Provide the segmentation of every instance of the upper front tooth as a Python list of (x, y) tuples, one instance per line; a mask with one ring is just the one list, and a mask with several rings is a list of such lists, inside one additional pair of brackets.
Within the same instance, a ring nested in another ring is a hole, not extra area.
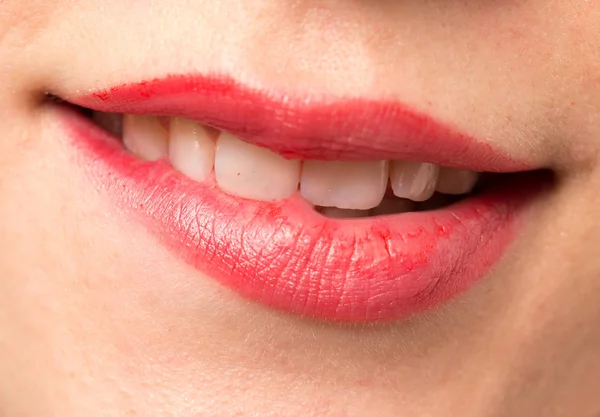
[(441, 193), (446, 194), (455, 195), (466, 194), (472, 191), (478, 179), (478, 173), (472, 171), (447, 168), (441, 168), (438, 182), (436, 190)]
[(404, 198), (419, 202), (429, 199), (435, 191), (438, 179), (439, 168), (436, 164), (401, 161), (393, 161), (390, 170), (390, 177), (391, 185), (395, 195), (401, 198)]
[(304, 161), (301, 181), (301, 194), (314, 205), (347, 209), (366, 210), (376, 207), (382, 200), (386, 190), (388, 179), (388, 161), (349, 162), (337, 161)]
[(280, 200), (290, 197), (297, 191), (300, 177), (301, 162), (296, 160), (288, 160), (269, 150), (242, 141), (230, 134), (223, 132), (217, 142), (215, 161), (215, 173), (217, 182), (221, 189), (232, 194), (249, 199), (268, 201)]
[(124, 116), (123, 125), (123, 140), (125, 147), (137, 156), (145, 160), (152, 161), (161, 159), (167, 155), (168, 151), (168, 133), (157, 117), (153, 116), (139, 115), (133, 115), (129, 114)]
[(214, 163), (215, 153), (215, 141), (216, 133), (209, 129), (195, 122), (185, 119), (176, 118), (170, 122), (169, 153), (169, 158), (173, 167), (185, 175), (197, 181), (202, 181), (206, 179), (212, 171)]

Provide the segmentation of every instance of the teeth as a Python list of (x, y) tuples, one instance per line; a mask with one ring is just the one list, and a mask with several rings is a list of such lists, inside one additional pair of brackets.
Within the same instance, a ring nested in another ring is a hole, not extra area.
[(429, 199), (435, 191), (438, 180), (439, 168), (436, 164), (402, 161), (392, 161), (390, 171), (390, 179), (392, 188), (396, 197), (404, 198), (419, 202)]
[(291, 196), (297, 191), (300, 178), (301, 162), (296, 160), (288, 160), (266, 149), (246, 143), (227, 133), (222, 133), (217, 142), (215, 161), (215, 173), (217, 182), (221, 189), (232, 194), (245, 198), (264, 201), (272, 201), (284, 199)]
[(168, 152), (168, 133), (160, 122), (158, 118), (153, 116), (137, 115), (125, 115), (123, 122), (123, 141), (126, 148), (138, 157), (148, 161), (155, 161), (166, 157)]
[(215, 140), (216, 134), (212, 131), (192, 121), (178, 118), (170, 121), (170, 133), (168, 151), (171, 163), (175, 169), (192, 179), (199, 182), (203, 181), (209, 176), (213, 169), (215, 154)]
[[(95, 112), (92, 117), (97, 124), (116, 136), (122, 136), (125, 147), (143, 160), (154, 161), (168, 156), (174, 168), (195, 181), (204, 181), (211, 173), (214, 167), (217, 184), (223, 191), (245, 198), (264, 201), (276, 201), (291, 197), (297, 190), (300, 183), (301, 195), (327, 216), (334, 218), (351, 218), (407, 212), (416, 210), (414, 202), (424, 202), (430, 199), (436, 190), (440, 194), (457, 195), (470, 193), (478, 180), (479, 174), (475, 172), (448, 168), (441, 168), (434, 164), (404, 161), (306, 161), (288, 160), (268, 150), (242, 141), (230, 134), (223, 132), (216, 141), (219, 132), (186, 119), (139, 115), (125, 115)], [(396, 198), (384, 198), (389, 181)]]
[(388, 179), (388, 161), (358, 162), (326, 161), (304, 161), (301, 183), (301, 194), (314, 205), (359, 210), (366, 210), (376, 207), (381, 202), (386, 190)]
[(448, 168), (441, 168), (440, 175), (436, 190), (441, 193), (446, 194), (455, 195), (466, 194), (472, 191), (478, 179), (478, 173), (471, 171)]

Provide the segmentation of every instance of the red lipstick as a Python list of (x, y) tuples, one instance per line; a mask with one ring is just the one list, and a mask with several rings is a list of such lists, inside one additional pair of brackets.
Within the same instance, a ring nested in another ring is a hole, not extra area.
[(246, 87), (227, 77), (205, 77), (171, 76), (166, 78), (111, 88), (88, 96), (69, 98), (72, 103), (99, 111), (136, 114), (141, 113), (189, 118), (231, 133), (246, 141), (272, 150), (289, 158), (329, 160), (379, 160), (388, 159), (411, 160), (476, 171), (511, 172), (529, 169), (523, 162), (499, 153), (488, 144), (478, 143), (472, 138), (457, 132), (426, 115), (412, 110), (406, 105), (390, 100), (371, 101), (362, 99), (299, 98), (273, 92), (266, 92)]
[[(62, 110), (56, 114), (85, 163), (81, 164), (97, 188), (147, 227), (184, 260), (245, 297), (287, 312), (320, 319), (351, 322), (397, 319), (434, 306), (463, 292), (492, 269), (516, 235), (516, 224), (536, 195), (528, 185), (494, 188), (443, 209), (361, 219), (329, 219), (316, 212), (299, 195), (274, 203), (245, 200), (220, 191), (212, 178), (200, 184), (177, 173), (166, 161), (144, 162), (129, 154), (118, 140), (72, 110)], [(260, 92), (247, 88), (227, 78), (173, 76), (165, 79), (118, 87), (69, 101), (99, 111), (187, 117), (233, 133), (246, 140), (291, 157), (322, 159), (409, 159), (487, 172), (508, 172), (524, 170), (526, 164), (503, 155), (491, 148), (392, 101), (380, 101), (324, 99), (317, 101)]]

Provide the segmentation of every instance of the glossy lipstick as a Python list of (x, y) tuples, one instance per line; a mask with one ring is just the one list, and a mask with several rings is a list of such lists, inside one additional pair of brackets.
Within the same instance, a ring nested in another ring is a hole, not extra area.
[[(74, 111), (62, 110), (56, 113), (85, 163), (81, 164), (98, 188), (144, 224), (186, 262), (247, 298), (287, 312), (320, 319), (351, 322), (397, 319), (432, 306), (460, 294), (490, 270), (514, 238), (518, 221), (536, 194), (526, 185), (494, 188), (444, 209), (361, 219), (331, 219), (322, 216), (299, 196), (273, 203), (246, 200), (221, 192), (213, 178), (199, 184), (177, 173), (167, 161), (144, 162), (129, 154), (118, 140)], [(481, 171), (508, 172), (524, 170), (525, 164), (497, 153), (488, 145), (481, 144), (397, 103), (356, 100), (307, 100), (266, 93), (244, 87), (229, 78), (175, 77), (119, 87), (68, 101), (99, 111), (177, 116), (195, 119), (291, 157), (323, 159), (410, 159)]]

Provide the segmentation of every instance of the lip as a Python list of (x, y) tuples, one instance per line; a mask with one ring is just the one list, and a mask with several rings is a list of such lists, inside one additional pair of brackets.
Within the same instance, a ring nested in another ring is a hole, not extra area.
[[(438, 210), (361, 219), (329, 219), (318, 214), (298, 194), (288, 200), (272, 203), (246, 200), (226, 194), (217, 188), (213, 177), (200, 184), (177, 173), (167, 161), (143, 162), (127, 152), (119, 141), (72, 110), (62, 108), (55, 113), (79, 154), (78, 163), (101, 192), (106, 192), (123, 212), (134, 217), (183, 260), (245, 297), (285, 312), (319, 319), (348, 322), (359, 322), (398, 319), (437, 305), (460, 294), (491, 270), (517, 235), (518, 225), (536, 195), (536, 186), (498, 187)], [(123, 86), (68, 101), (99, 111), (180, 116), (202, 121), (289, 156), (328, 159), (376, 158), (388, 147), (385, 155), (438, 163), (442, 165), (495, 172), (522, 171), (528, 166), (479, 143), (395, 102), (370, 102), (358, 100), (310, 102), (248, 89), (225, 77), (173, 76), (165, 79)]]
[(515, 172), (531, 169), (524, 161), (510, 157), (496, 150), (489, 143), (482, 143), (396, 101), (390, 100), (371, 101), (358, 98), (336, 99), (325, 97), (294, 97), (274, 91), (266, 91), (248, 87), (227, 76), (201, 76), (173, 75), (165, 78), (114, 87), (85, 96), (67, 97), (70, 102), (96, 111), (185, 117), (231, 133), (250, 143), (265, 147), (289, 158), (329, 160), (378, 160), (385, 159), (414, 160), (482, 172)]

